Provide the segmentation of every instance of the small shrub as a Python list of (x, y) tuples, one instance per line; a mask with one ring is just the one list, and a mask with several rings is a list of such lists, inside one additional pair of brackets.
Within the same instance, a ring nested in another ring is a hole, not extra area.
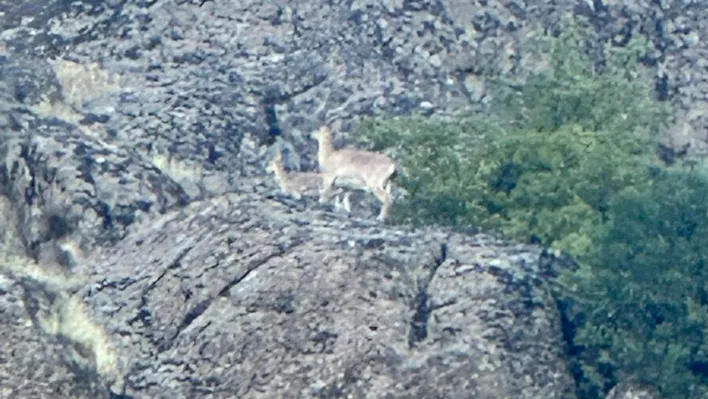
[(468, 198), (476, 194), (476, 189), (470, 169), (474, 162), (473, 156), (475, 147), (485, 133), (500, 130), (487, 118), (468, 118), (446, 122), (425, 120), (419, 117), (388, 119), (379, 118), (366, 120), (359, 124), (357, 137), (363, 138), (364, 142), (373, 142), (376, 149), (386, 148), (400, 164), (400, 170), (395, 183), (408, 191), (408, 199), (402, 203), (397, 203), (392, 210), (393, 221), (410, 223), (416, 225), (435, 224), (453, 226), (470, 223), (474, 221), (467, 207)]

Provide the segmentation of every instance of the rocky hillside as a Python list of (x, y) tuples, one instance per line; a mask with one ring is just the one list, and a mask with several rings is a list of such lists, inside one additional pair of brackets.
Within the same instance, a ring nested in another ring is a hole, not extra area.
[[(503, 243), (482, 234), (406, 230), (342, 215), (312, 199), (297, 201), (278, 195), (271, 178), (264, 176), (264, 165), (278, 136), (286, 142), (288, 168), (312, 169), (316, 143), (307, 135), (334, 110), (346, 122), (360, 115), (422, 113), (439, 118), (470, 110), (484, 111), (488, 97), (483, 72), (520, 78), (542, 61), (525, 44), (572, 14), (587, 16), (606, 37), (620, 45), (632, 35), (648, 35), (657, 52), (645, 61), (656, 73), (657, 93), (681, 107), (675, 127), (667, 132), (667, 144), (701, 154), (707, 123), (704, 111), (708, 89), (704, 69), (707, 10), (694, 1), (561, 1), (540, 3), (472, 1), (240, 1), (85, 2), (0, 0), (0, 171), (3, 274), (0, 287), (4, 342), (0, 347), (0, 397), (295, 397), (464, 397), (573, 398), (573, 383), (566, 365), (559, 318), (547, 279), (561, 262), (539, 249)], [(621, 385), (611, 397), (633, 397), (632, 389)]]
[[(289, 200), (258, 194), (233, 194), (196, 203), (139, 225), (125, 239), (80, 260), (73, 273), (84, 282), (73, 282), (92, 319), (104, 329), (89, 336), (67, 330), (72, 358), (82, 369), (98, 371), (88, 386), (105, 386), (130, 398), (239, 397), (305, 398), (386, 397), (571, 398), (574, 390), (564, 359), (558, 311), (541, 276), (541, 266), (548, 267), (554, 258), (533, 248), (504, 243), (486, 236), (458, 234), (436, 230), (418, 231), (383, 229), (374, 223), (337, 217), (325, 209), (304, 212)], [(31, 309), (28, 317), (42, 319), (53, 298), (47, 287), (35, 287), (19, 282), (17, 294), (39, 296), (37, 309)], [(72, 394), (84, 397), (106, 396), (107, 391), (73, 388)], [(74, 305), (59, 297), (53, 305), (63, 309)], [(69, 314), (61, 323), (73, 324)]]

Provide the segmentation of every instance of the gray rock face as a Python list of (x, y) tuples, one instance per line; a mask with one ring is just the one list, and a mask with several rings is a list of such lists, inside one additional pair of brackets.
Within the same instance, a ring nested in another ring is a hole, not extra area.
[(332, 217), (325, 211), (310, 210), (307, 217), (279, 200), (258, 201), (260, 194), (234, 194), (194, 204), (140, 226), (117, 245), (88, 257), (75, 272), (92, 282), (79, 292), (113, 340), (122, 365), (114, 375), (123, 377), (125, 393), (137, 397), (320, 397), (573, 398), (573, 383), (567, 372), (560, 337), (559, 318), (545, 282), (536, 278), (539, 253), (536, 249), (506, 244), (486, 236), (455, 234), (438, 230), (408, 231), (380, 228), (375, 223)]
[(521, 2), (459, 1), (233, 1), (87, 2), (0, 0), (0, 214), (2, 257), (0, 291), (3, 342), (0, 347), (0, 398), (82, 397), (186, 398), (190, 397), (573, 398), (574, 384), (567, 370), (557, 310), (548, 285), (565, 263), (532, 247), (511, 245), (483, 235), (394, 228), (363, 220), (376, 212), (367, 208), (348, 219), (310, 197), (298, 202), (281, 196), (263, 170), (277, 136), (290, 148), (287, 167), (308, 170), (315, 166), (315, 142), (307, 134), (329, 117), (340, 116), (345, 133), (356, 116), (422, 113), (435, 118), (484, 109), (489, 95), (481, 72), (521, 78), (539, 64), (536, 56), (525, 51), (525, 42), (573, 12), (587, 15), (607, 38), (620, 43), (630, 34), (647, 34), (657, 47), (654, 67), (659, 92), (683, 108), (675, 127), (666, 133), (668, 145), (700, 153), (705, 137), (705, 45), (707, 9), (692, 1)]
[(642, 386), (638, 384), (626, 383), (622, 382), (611, 389), (606, 398), (607, 399), (658, 399), (660, 397), (656, 391), (650, 388)]
[[(282, 134), (300, 150), (313, 150), (315, 143), (304, 136), (322, 121), (326, 113), (340, 107), (343, 120), (374, 113), (407, 114), (414, 112), (449, 114), (474, 105), (470, 100), (484, 98), (484, 85), (474, 84), (476, 74), (494, 67), (507, 74), (521, 65), (515, 60), (522, 37), (542, 22), (551, 24), (571, 6), (524, 10), (514, 3), (498, 4), (492, 9), (473, 2), (442, 2), (438, 1), (342, 2), (310, 1), (291, 2), (227, 1), (191, 2), (178, 1), (151, 3), (104, 2), (99, 4), (79, 3), (71, 11), (61, 12), (60, 6), (27, 7), (10, 6), (9, 20), (27, 23), (7, 23), (5, 46), (12, 52), (32, 57), (63, 56), (86, 65), (98, 61), (122, 83), (120, 93), (102, 93), (107, 87), (96, 85), (76, 101), (82, 112), (103, 123), (90, 125), (106, 142), (130, 142), (135, 149), (147, 154), (159, 152), (190, 159), (223, 178), (219, 181), (226, 186), (231, 175), (261, 173), (263, 157), (242, 147), (244, 137), (251, 136), (258, 143), (271, 143), (272, 136)], [(51, 26), (52, 41), (38, 34), (43, 26)], [(308, 152), (301, 167), (313, 168), (314, 158)]]
[[(244, 397), (390, 397), (573, 398), (573, 382), (566, 370), (560, 336), (559, 318), (546, 282), (539, 278), (539, 249), (505, 243), (484, 235), (468, 235), (437, 230), (412, 231), (384, 228), (372, 222), (336, 217), (330, 209), (314, 206), (305, 213), (289, 198), (268, 197), (267, 192), (233, 194), (198, 202), (148, 221), (134, 224), (124, 240), (81, 257), (69, 278), (51, 274), (32, 262), (5, 262), (2, 297), (11, 313), (4, 313), (9, 325), (6, 349), (28, 348), (17, 361), (23, 366), (2, 383), (11, 397), (30, 398), (45, 392), (68, 392), (61, 397), (106, 397), (117, 394), (135, 398)], [(37, 375), (36, 362), (51, 367), (52, 375)], [(23, 378), (34, 382), (26, 386), (17, 385)]]
[(648, 61), (655, 75), (657, 91), (660, 97), (671, 100), (679, 109), (674, 126), (665, 133), (665, 143), (672, 149), (680, 153), (686, 152), (690, 155), (704, 157), (708, 150), (708, 115), (705, 111), (707, 106), (708, 81), (705, 70), (708, 47), (708, 26), (704, 22), (708, 16), (708, 11), (701, 2), (690, 0), (666, 0), (660, 1), (638, 0), (608, 0), (604, 1), (580, 2), (576, 11), (589, 17), (601, 33), (609, 40), (621, 45), (634, 35), (646, 35), (655, 46), (655, 52)]

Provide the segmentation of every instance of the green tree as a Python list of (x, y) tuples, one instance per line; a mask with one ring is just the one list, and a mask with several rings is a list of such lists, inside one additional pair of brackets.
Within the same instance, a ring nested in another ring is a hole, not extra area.
[(501, 131), (490, 118), (467, 118), (450, 121), (432, 121), (416, 117), (394, 119), (376, 118), (365, 120), (359, 124), (357, 137), (362, 138), (364, 142), (373, 142), (376, 149), (386, 148), (400, 164), (400, 171), (396, 179), (396, 183), (407, 190), (409, 198), (393, 207), (392, 216), (393, 220), (418, 225), (434, 224), (456, 226), (476, 222), (475, 215), (471, 214), (467, 207), (468, 198), (477, 194), (478, 189), (471, 169), (478, 159), (474, 159), (475, 147), (485, 133)]
[(480, 195), (468, 199), (468, 208), (481, 217), (479, 222), (482, 227), (500, 230), (509, 236), (523, 241), (532, 235), (543, 243), (569, 252), (582, 258), (592, 244), (593, 237), (602, 225), (607, 208), (612, 196), (623, 189), (649, 180), (656, 165), (652, 162), (650, 147), (641, 140), (624, 140), (621, 132), (590, 132), (577, 125), (566, 125), (552, 132), (520, 131), (500, 135), (480, 146), (476, 156), (482, 161), (475, 163), (475, 181), (481, 186)]
[(708, 345), (705, 334), (708, 328), (708, 199), (708, 180), (702, 174), (677, 170), (663, 172), (653, 183), (625, 190), (613, 200), (608, 213), (609, 221), (596, 243), (591, 261), (585, 262), (578, 272), (564, 276), (564, 284), (577, 305), (575, 314), (583, 318), (574, 343), (585, 348), (579, 361), (591, 384), (602, 386), (610, 376), (599, 371), (608, 366), (657, 386), (665, 398), (698, 398), (708, 396), (708, 369)]

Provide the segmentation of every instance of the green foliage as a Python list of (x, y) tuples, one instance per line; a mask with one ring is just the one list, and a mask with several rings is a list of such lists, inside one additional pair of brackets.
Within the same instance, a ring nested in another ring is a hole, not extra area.
[(476, 221), (467, 208), (468, 198), (477, 195), (470, 167), (477, 161), (471, 155), (475, 150), (475, 145), (485, 133), (493, 132), (500, 133), (500, 129), (487, 119), (481, 118), (469, 118), (447, 122), (434, 122), (417, 117), (390, 120), (384, 119), (370, 119), (362, 122), (358, 128), (360, 132), (359, 137), (364, 137), (367, 142), (374, 142), (377, 148), (387, 148), (400, 165), (400, 172), (396, 179), (397, 185), (404, 187), (408, 191), (409, 197), (403, 204), (393, 207), (392, 220), (418, 225), (425, 224), (438, 224), (455, 226)]
[(671, 112), (669, 107), (653, 98), (651, 80), (642, 71), (639, 60), (648, 43), (637, 39), (624, 48), (607, 47), (602, 50), (604, 61), (595, 66), (586, 54), (589, 31), (581, 27), (567, 30), (559, 38), (545, 37), (536, 44), (549, 59), (550, 69), (531, 73), (523, 87), (514, 89), (498, 80), (495, 85), (493, 115), (466, 117), (447, 122), (425, 120), (419, 117), (393, 119), (369, 119), (359, 125), (357, 137), (379, 149), (387, 149), (399, 161), (404, 171), (396, 182), (408, 191), (408, 199), (394, 207), (392, 217), (396, 221), (417, 224), (472, 225), (501, 232), (524, 241), (532, 237), (580, 256), (585, 253), (602, 221), (609, 199), (621, 189), (648, 180), (651, 171), (653, 135)]
[(466, 118), (455, 122), (439, 123), (414, 118), (393, 121), (369, 120), (360, 126), (368, 139), (385, 148), (391, 148), (405, 171), (397, 182), (409, 192), (409, 200), (394, 209), (393, 219), (415, 224), (474, 225), (487, 229), (502, 232), (511, 237), (526, 240), (533, 236), (545, 243), (568, 251), (579, 257), (591, 243), (590, 238), (600, 225), (609, 200), (614, 194), (625, 187), (640, 183), (650, 178), (651, 152), (650, 142), (631, 132), (590, 132), (577, 125), (567, 125), (551, 132), (520, 130), (506, 131), (492, 118)]
[(708, 329), (708, 214), (708, 180), (698, 173), (681, 171), (666, 171), (651, 184), (626, 190), (613, 200), (608, 212), (609, 223), (597, 240), (591, 262), (585, 263), (579, 272), (564, 277), (564, 284), (580, 306), (576, 311), (586, 319), (574, 343), (586, 347), (580, 362), (587, 376), (593, 376), (596, 384), (605, 383), (608, 377), (595, 372), (599, 366), (598, 358), (603, 357), (604, 364), (659, 387), (664, 398), (698, 398), (708, 396), (708, 374), (694, 374), (690, 368), (700, 369), (708, 365), (708, 344), (705, 333)]
[(586, 251), (592, 237), (603, 221), (603, 215), (612, 196), (624, 188), (647, 180), (651, 177), (648, 158), (649, 148), (639, 140), (624, 140), (621, 133), (590, 132), (577, 125), (568, 125), (552, 132), (521, 131), (499, 136), (480, 148), (479, 158), (484, 157), (475, 171), (484, 188), (483, 196), (471, 199), (471, 207), (478, 214), (484, 215), (483, 226), (489, 228), (499, 228), (508, 235), (520, 239), (533, 235), (544, 243), (567, 251), (581, 257)]
[(409, 198), (394, 208), (392, 216), (396, 221), (416, 224), (473, 225), (525, 241), (532, 237), (581, 257), (591, 245), (591, 238), (600, 226), (610, 198), (621, 189), (649, 180), (651, 176), (649, 144), (635, 136), (624, 133), (588, 132), (578, 125), (569, 125), (552, 132), (524, 131), (505, 131), (490, 118), (467, 118), (454, 122), (442, 123), (413, 118), (392, 121), (368, 120), (360, 126), (370, 139), (383, 147), (390, 147), (405, 171), (396, 182), (408, 191)]

